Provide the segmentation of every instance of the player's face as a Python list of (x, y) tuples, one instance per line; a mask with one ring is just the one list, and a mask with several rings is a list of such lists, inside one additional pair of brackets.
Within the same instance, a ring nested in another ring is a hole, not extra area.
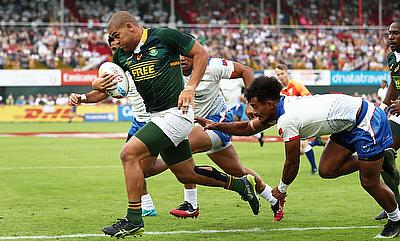
[(287, 72), (283, 70), (277, 68), (276, 67), (275, 72), (279, 81), (285, 86), (286, 86), (289, 80), (289, 77)]
[(131, 23), (126, 23), (126, 25), (121, 27), (112, 27), (108, 29), (108, 32), (110, 36), (114, 39), (123, 51), (128, 52), (133, 51), (136, 47), (140, 41), (140, 37), (135, 37), (141, 35), (137, 33), (138, 28)]
[(180, 57), (181, 67), (183, 71), (187, 71), (192, 69), (193, 61), (192, 59), (185, 56), (182, 56)]
[(390, 49), (393, 51), (400, 52), (400, 24), (394, 23), (392, 23), (389, 28), (388, 33), (389, 31), (389, 37), (388, 41)]
[(249, 103), (253, 109), (253, 110), (258, 118), (259, 118), (261, 123), (266, 123), (272, 120), (273, 120), (275, 109), (273, 101), (259, 101), (257, 97), (254, 97), (250, 99)]

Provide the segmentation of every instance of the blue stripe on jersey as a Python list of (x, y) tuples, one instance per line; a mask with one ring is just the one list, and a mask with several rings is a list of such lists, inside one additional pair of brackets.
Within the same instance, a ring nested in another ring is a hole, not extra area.
[(284, 114), (285, 113), (284, 106), (284, 102), (285, 96), (282, 96), (276, 108), (276, 111), (275, 111), (277, 118), (278, 118)]

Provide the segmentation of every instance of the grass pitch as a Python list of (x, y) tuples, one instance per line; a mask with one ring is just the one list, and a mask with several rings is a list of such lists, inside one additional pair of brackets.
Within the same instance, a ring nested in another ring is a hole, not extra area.
[[(13, 237), (28, 236), (50, 236), (84, 234), (101, 234), (101, 228), (112, 223), (115, 219), (124, 215), (126, 210), (126, 196), (122, 169), (119, 159), (119, 152), (124, 142), (122, 139), (92, 139), (13, 137), (0, 137), (0, 240), (7, 240)], [(262, 209), (258, 216), (253, 216), (250, 208), (246, 202), (241, 201), (237, 194), (220, 188), (198, 187), (200, 211), (200, 218), (181, 220), (168, 215), (168, 210), (178, 205), (183, 199), (183, 188), (169, 171), (148, 179), (148, 187), (160, 216), (145, 218), (145, 236), (140, 240), (325, 240), (370, 240), (380, 232), (385, 222), (377, 222), (372, 219), (381, 209), (369, 195), (359, 185), (358, 173), (332, 180), (324, 180), (317, 176), (309, 175), (310, 168), (306, 158), (302, 157), (301, 169), (296, 180), (289, 188), (284, 220), (273, 224), (269, 204), (261, 199)], [(271, 187), (279, 183), (284, 158), (282, 143), (266, 143), (262, 148), (256, 143), (234, 142), (235, 146), (243, 163), (257, 171)], [(0, 132), (34, 132), (79, 131), (127, 132), (130, 123), (77, 123), (67, 124), (25, 123), (23, 124), (0, 124)], [(197, 164), (211, 164), (205, 154), (194, 155)], [(65, 240), (108, 240), (108, 237), (72, 237)], [(317, 158), (323, 149), (316, 147), (315, 151)], [(276, 130), (269, 130), (265, 135), (275, 135)], [(37, 241), (45, 238), (36, 237)]]

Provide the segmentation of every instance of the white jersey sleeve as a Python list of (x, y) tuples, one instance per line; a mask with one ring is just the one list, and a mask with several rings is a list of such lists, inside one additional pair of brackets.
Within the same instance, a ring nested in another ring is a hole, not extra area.
[(217, 76), (219, 80), (224, 79), (229, 79), (231, 78), (234, 71), (234, 66), (233, 61), (223, 59), (219, 58), (210, 58), (208, 66), (208, 68), (210, 72), (210, 74)]
[(283, 139), (284, 143), (285, 142), (293, 140), (300, 138), (300, 134), (301, 122), (299, 119), (294, 116), (291, 116), (287, 114), (283, 114), (278, 120), (278, 121), (277, 125), (279, 134)]
[[(232, 61), (228, 61), (220, 58), (210, 58), (209, 62), (203, 77), (195, 91), (195, 105), (194, 107), (195, 115), (201, 117), (205, 117), (216, 114), (226, 111), (227, 107), (224, 98), (220, 92), (220, 83), (221, 79), (226, 78), (230, 78), (234, 70), (234, 66)], [(185, 78), (186, 83), (190, 76), (189, 76)]]
[(146, 111), (146, 107), (144, 103), (143, 99), (137, 90), (134, 82), (129, 72), (127, 70), (126, 74), (128, 78), (129, 84), (129, 88), (127, 96), (128, 102), (128, 104), (132, 105), (132, 109), (133, 115), (138, 121), (142, 122), (146, 122), (150, 120), (150, 114)]
[(362, 100), (360, 97), (356, 97), (340, 94), (327, 94), (323, 95), (319, 95), (299, 97), (293, 96), (287, 96), (283, 98), (277, 108), (277, 113), (283, 113), (278, 117), (277, 125), (279, 133), (285, 142), (293, 140), (297, 138), (306, 139), (312, 137), (337, 133), (345, 130), (349, 130), (353, 128), (356, 122), (357, 113), (362, 104)]

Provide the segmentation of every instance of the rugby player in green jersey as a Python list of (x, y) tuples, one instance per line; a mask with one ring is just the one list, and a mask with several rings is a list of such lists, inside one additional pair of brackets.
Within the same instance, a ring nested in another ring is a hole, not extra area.
[[(144, 231), (144, 224), (141, 214), (141, 198), (144, 182), (144, 170), (150, 169), (159, 154), (181, 183), (194, 183), (202, 185), (221, 187), (232, 190), (240, 194), (244, 200), (248, 201), (255, 215), (259, 213), (259, 203), (255, 191), (255, 178), (251, 174), (238, 178), (218, 171), (210, 166), (195, 166), (187, 137), (193, 126), (194, 119), (193, 104), (195, 90), (204, 74), (208, 60), (208, 55), (205, 49), (190, 36), (170, 28), (159, 28), (145, 29), (136, 22), (133, 15), (125, 11), (119, 11), (112, 16), (108, 23), (108, 33), (120, 46), (113, 56), (113, 62), (132, 75), (136, 87), (143, 99), (147, 110), (151, 116), (151, 120), (140, 129), (124, 146), (120, 155), (124, 171), (128, 202), (128, 207), (126, 216), (115, 223), (102, 229), (104, 233), (113, 237), (124, 237), (128, 235), (141, 235)], [(185, 88), (180, 63), (180, 55), (191, 57), (194, 63), (192, 75)], [(116, 78), (114, 76), (104, 75), (104, 79)]]
[[(385, 154), (395, 155), (395, 151), (399, 150), (400, 144), (400, 102), (399, 98), (400, 88), (400, 21), (394, 21), (389, 27), (388, 34), (389, 32), (388, 39), (389, 46), (392, 52), (388, 55), (387, 60), (391, 77), (391, 81), (386, 95), (380, 107), (388, 112), (389, 112), (389, 121), (394, 141), (392, 153), (386, 152)], [(395, 195), (397, 203), (400, 203), (399, 187), (399, 174), (395, 162), (395, 158), (391, 158), (392, 162), (385, 161), (383, 165), (383, 171), (381, 174), (386, 185), (392, 190)], [(378, 220), (387, 218), (387, 213), (383, 211), (374, 218)]]

